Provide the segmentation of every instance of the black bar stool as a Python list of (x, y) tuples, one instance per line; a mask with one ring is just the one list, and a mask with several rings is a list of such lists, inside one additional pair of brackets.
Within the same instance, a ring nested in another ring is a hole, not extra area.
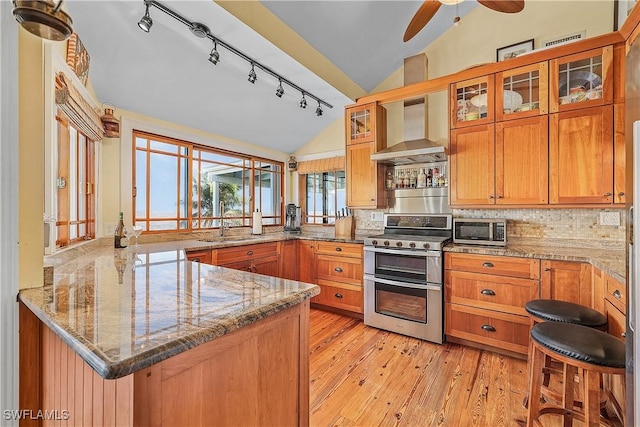
[[(625, 346), (623, 342), (604, 332), (592, 328), (568, 323), (550, 322), (543, 322), (535, 325), (531, 330), (532, 356), (529, 383), (529, 402), (527, 426), (542, 425), (539, 420), (540, 415), (552, 413), (564, 415), (564, 426), (570, 426), (573, 418), (583, 421), (586, 426), (593, 427), (601, 424), (612, 425), (609, 421), (600, 417), (601, 401), (601, 393), (610, 394), (601, 387), (602, 374), (621, 375), (624, 387), (625, 371)], [(561, 402), (541, 402), (543, 387), (543, 374), (545, 370), (545, 360), (547, 356), (562, 363), (563, 371)], [(580, 388), (578, 395), (582, 396), (582, 405), (575, 405), (576, 386)], [(575, 381), (576, 376), (579, 380)]]

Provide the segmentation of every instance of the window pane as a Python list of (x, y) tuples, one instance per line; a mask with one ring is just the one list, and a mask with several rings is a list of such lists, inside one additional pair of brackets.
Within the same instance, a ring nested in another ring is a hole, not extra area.
[[(69, 157), (69, 175), (67, 184), (69, 189), (68, 193), (70, 205), (69, 206), (69, 220), (73, 221), (77, 220), (77, 209), (78, 211), (77, 196), (78, 189), (77, 182), (77, 161), (78, 157), (77, 148), (77, 141), (78, 135), (76, 129), (70, 126)], [(73, 237), (70, 235), (71, 240), (77, 236), (74, 229)]]
[[(77, 194), (78, 216), (78, 220), (86, 220), (86, 179), (85, 175), (86, 167), (86, 137), (80, 133), (78, 144), (78, 189)], [(84, 236), (83, 229), (82, 226), (79, 231), (79, 236)]]
[(135, 205), (135, 214), (136, 218), (147, 218), (147, 207), (146, 203), (147, 195), (146, 179), (147, 175), (147, 152), (136, 150), (135, 178), (136, 196), (134, 199)]
[(145, 148), (146, 150), (148, 141), (146, 138), (136, 137), (135, 139), (136, 143), (136, 147)]
[[(150, 207), (149, 218), (175, 218), (177, 215), (177, 204), (178, 160), (175, 156), (170, 156), (154, 153), (150, 153), (150, 174), (149, 191)], [(175, 220), (172, 226), (176, 226)]]
[(338, 171), (334, 174), (336, 174), (336, 189), (337, 207), (347, 207), (346, 194), (346, 175), (344, 171)]
[(152, 140), (150, 140), (150, 148), (151, 150), (160, 151), (168, 153), (178, 154), (179, 153), (179, 149), (180, 147), (178, 145), (161, 142)]

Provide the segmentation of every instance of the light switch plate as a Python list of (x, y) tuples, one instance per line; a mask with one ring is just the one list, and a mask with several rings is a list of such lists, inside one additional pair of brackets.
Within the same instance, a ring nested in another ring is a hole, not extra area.
[(383, 213), (381, 212), (371, 212), (371, 220), (374, 221), (383, 221)]
[(620, 226), (620, 213), (618, 212), (601, 212), (600, 215), (600, 225), (613, 226)]

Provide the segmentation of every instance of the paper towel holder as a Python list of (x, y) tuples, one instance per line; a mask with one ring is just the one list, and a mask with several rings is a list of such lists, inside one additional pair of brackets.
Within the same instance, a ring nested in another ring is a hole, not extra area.
[(263, 233), (262, 222), (262, 215), (258, 208), (256, 209), (252, 216), (252, 235), (262, 235)]

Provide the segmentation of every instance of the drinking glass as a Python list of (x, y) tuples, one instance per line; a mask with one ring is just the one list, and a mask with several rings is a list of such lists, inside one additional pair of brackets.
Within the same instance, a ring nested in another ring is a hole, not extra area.
[(139, 226), (136, 225), (131, 227), (132, 234), (134, 238), (135, 242), (134, 243), (134, 247), (137, 248), (139, 247), (138, 242), (138, 238), (140, 234), (141, 236), (143, 229), (143, 227)]

